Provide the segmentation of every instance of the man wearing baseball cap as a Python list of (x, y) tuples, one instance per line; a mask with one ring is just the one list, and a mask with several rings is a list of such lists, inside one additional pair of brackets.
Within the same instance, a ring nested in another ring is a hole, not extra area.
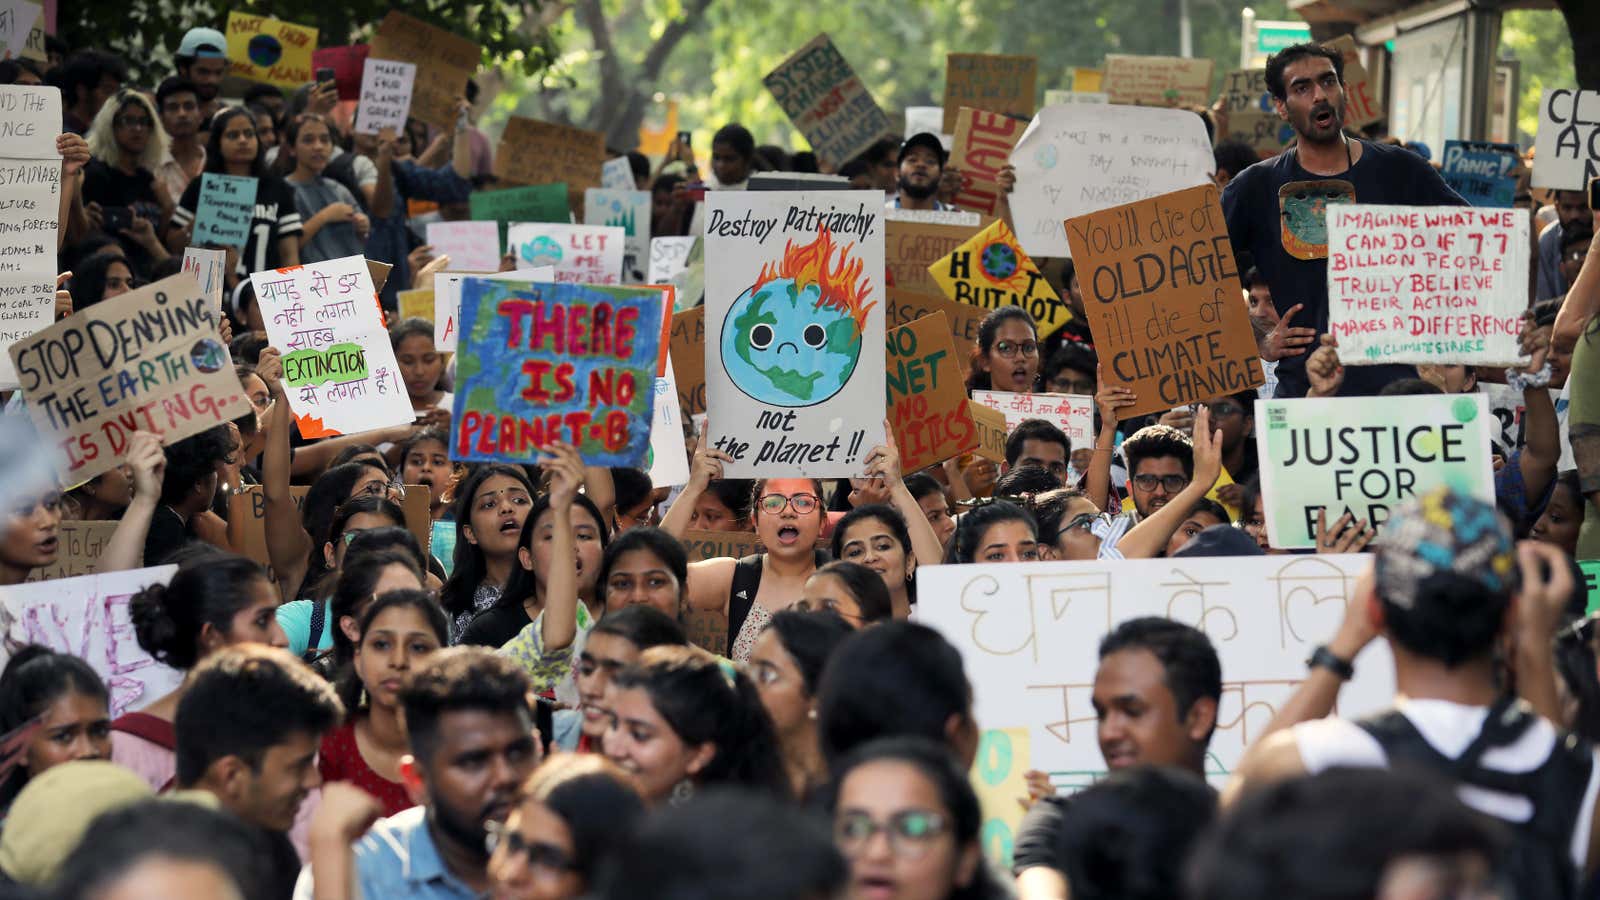
[[(1508, 524), (1489, 503), (1440, 488), (1412, 499), (1388, 522), (1372, 569), (1360, 578), (1337, 636), (1310, 656), (1308, 677), (1277, 713), (1265, 736), (1245, 752), (1223, 797), (1226, 804), (1257, 785), (1340, 767), (1373, 767), (1418, 772), (1454, 784), (1464, 803), (1503, 822), (1512, 836), (1507, 872), (1522, 896), (1568, 897), (1598, 856), (1591, 848), (1600, 771), (1593, 746), (1560, 730), (1552, 651), (1555, 628), (1570, 602), (1576, 581), (1570, 561), (1555, 547), (1530, 541), (1514, 545)], [(1357, 653), (1380, 634), (1392, 652), (1396, 695), (1394, 707), (1358, 722), (1330, 716), (1341, 684), (1353, 677)], [(1505, 688), (1502, 655), (1514, 671), (1518, 696)]]
[(947, 155), (938, 136), (927, 132), (920, 132), (908, 138), (898, 152), (898, 194), (886, 202), (887, 207), (917, 210), (944, 210), (950, 208), (937, 199)]
[(185, 33), (174, 56), (177, 76), (194, 84), (198, 95), (201, 120), (205, 121), (221, 106), (217, 95), (228, 68), (226, 39), (221, 32), (213, 28), (195, 27)]

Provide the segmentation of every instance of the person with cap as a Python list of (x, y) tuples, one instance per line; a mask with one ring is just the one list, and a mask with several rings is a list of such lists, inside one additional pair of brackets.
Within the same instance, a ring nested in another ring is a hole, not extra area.
[(154, 797), (154, 792), (141, 776), (117, 764), (102, 760), (76, 760), (53, 767), (27, 783), (12, 805), (0, 836), (0, 875), (17, 883), (41, 887), (56, 881), (63, 862), (75, 848), (93, 820), (104, 813)]
[(898, 193), (886, 201), (887, 208), (918, 210), (945, 210), (950, 208), (938, 199), (947, 154), (939, 137), (929, 132), (920, 132), (908, 138), (898, 152)]
[[(1307, 662), (1311, 672), (1241, 759), (1225, 792), (1226, 805), (1254, 786), (1344, 766), (1426, 770), (1454, 784), (1468, 805), (1507, 824), (1513, 837), (1511, 878), (1529, 896), (1572, 897), (1580, 873), (1600, 860), (1592, 846), (1600, 775), (1594, 747), (1552, 725), (1560, 714), (1552, 657), (1553, 633), (1576, 582), (1560, 550), (1532, 542), (1513, 543), (1510, 527), (1492, 505), (1442, 487), (1409, 500), (1389, 521), (1371, 569), (1360, 578), (1340, 629), (1331, 643), (1317, 648)], [(1381, 634), (1392, 653), (1397, 698), (1393, 708), (1357, 722), (1331, 716), (1341, 684), (1353, 677), (1358, 653)], [(1515, 671), (1519, 697), (1504, 691), (1500, 648)]]
[[(1092, 692), (1098, 742), (1108, 770), (1113, 773), (1141, 766), (1172, 767), (1203, 777), (1208, 748), (1216, 725), (1222, 690), (1221, 662), (1208, 636), (1197, 628), (1162, 617), (1139, 617), (1123, 621), (1101, 641)], [(1072, 798), (1047, 796), (1028, 811), (1018, 829), (1013, 860), (1020, 900), (1063, 900), (1068, 894), (1060, 837), (1073, 814)], [(1033, 795), (1053, 792), (1043, 772), (1026, 773)]]
[(193, 83), (199, 98), (201, 122), (205, 121), (216, 112), (220, 105), (219, 94), (221, 84), (228, 70), (227, 43), (223, 34), (214, 28), (194, 27), (185, 33), (174, 56), (177, 77)]

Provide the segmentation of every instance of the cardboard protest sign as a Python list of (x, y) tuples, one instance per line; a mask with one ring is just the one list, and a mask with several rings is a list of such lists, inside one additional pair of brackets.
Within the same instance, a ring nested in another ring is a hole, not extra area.
[(1488, 142), (1447, 140), (1445, 145), (1440, 172), (1446, 183), (1472, 205), (1478, 207), (1509, 208), (1513, 206), (1518, 182), (1517, 172), (1521, 162), (1519, 153), (1515, 145)]
[(884, 211), (885, 222), (901, 222), (930, 225), (949, 225), (976, 229), (986, 224), (986, 218), (973, 211), (953, 209), (922, 210), (887, 207)]
[(492, 272), (498, 270), (501, 257), (498, 225), (493, 221), (470, 220), (431, 222), (426, 225), (426, 241), (433, 247), (435, 256), (445, 255), (450, 257), (448, 271), (471, 272)]
[(637, 184), (632, 171), (631, 162), (627, 156), (620, 156), (603, 161), (601, 173), (601, 187), (610, 190), (621, 190), (628, 191), (637, 190)]
[(7, 350), (16, 343), (50, 326), (55, 320), (55, 299), (56, 277), (51, 274), (0, 275), (0, 390), (15, 389), (21, 385)]
[(555, 282), (566, 283), (617, 285), (622, 283), (625, 237), (621, 227), (536, 223), (516, 223), (509, 226), (507, 234), (507, 250), (514, 255), (518, 269), (549, 267), (555, 268)]
[(195, 244), (218, 244), (226, 246), (241, 247), (246, 243), (255, 205), (257, 190), (257, 178), (250, 176), (235, 176), (205, 171), (201, 176), (201, 183), (191, 241)]
[(35, 159), (0, 159), (0, 184), (5, 187), (6, 228), (0, 231), (0, 274), (55, 275), (62, 163), (58, 157)]
[[(249, 485), (228, 497), (228, 541), (234, 551), (270, 570), (271, 566), (266, 540), (265, 503), (261, 485)], [(438, 548), (432, 546), (431, 491), (427, 485), (404, 485), (398, 502), (404, 514), (405, 527), (417, 540), (423, 552), (438, 554)], [(302, 507), (310, 486), (292, 485), (289, 492), (298, 510)]]
[(686, 268), (689, 255), (699, 238), (691, 236), (665, 236), (650, 238), (650, 249), (646, 280), (651, 283), (663, 283)]
[(650, 191), (626, 190), (613, 190), (590, 188), (585, 191), (585, 210), (584, 221), (586, 225), (614, 226), (622, 228), (624, 233), (623, 251), (625, 272), (639, 271), (640, 276), (650, 256), (652, 197)]
[(969, 411), (965, 390), (948, 324), (942, 313), (936, 313), (887, 332), (886, 341), (886, 404), (904, 472), (915, 472), (972, 450), (978, 443), (977, 427)]
[(1120, 106), (1075, 105), (1044, 108), (1037, 114), (1011, 154), (1018, 182), (1027, 187), (1012, 194), (1010, 202), (1018, 238), (1028, 253), (1036, 257), (1065, 257), (1071, 255), (1061, 220), (1211, 182), (1216, 163), (1203, 121), (1188, 111)]
[(1107, 94), (1112, 104), (1156, 106), (1167, 107), (1208, 105), (1210, 101), (1213, 60), (1179, 57), (1108, 54), (1105, 58), (1103, 77), (1099, 89)]
[(670, 344), (669, 357), (674, 370), (674, 377), (678, 392), (680, 405), (687, 415), (697, 415), (706, 413), (705, 338), (705, 307), (697, 307), (673, 314), (669, 338)]
[[(1096, 715), (1090, 701), (1097, 667), (1099, 642), (1118, 624), (1141, 615), (1169, 618), (1203, 630), (1217, 651), (1225, 678), (1208, 755), (1207, 777), (1221, 783), (1307, 675), (1305, 660), (1314, 648), (1334, 635), (1356, 593), (1357, 578), (1371, 567), (1371, 555), (1346, 555), (1204, 558), (924, 566), (917, 571), (918, 621), (937, 630), (959, 650), (973, 691), (973, 713), (987, 740), (992, 729), (1025, 729), (1031, 756), (1009, 760), (1009, 767), (1048, 771), (1059, 790), (1072, 791), (1100, 780), (1108, 772), (1095, 736)], [(1393, 665), (1384, 641), (1376, 641), (1355, 660), (1356, 677), (1340, 689), (1338, 714), (1351, 719), (1389, 706), (1394, 693)]]
[(312, 55), (317, 46), (318, 29), (266, 17), (234, 11), (229, 13), (226, 25), (227, 54), (230, 74), (247, 80), (291, 88), (298, 88), (313, 81)]
[(477, 277), (495, 280), (514, 281), (555, 282), (554, 268), (546, 266), (511, 272), (444, 272), (435, 274), (433, 296), (432, 315), (435, 325), (435, 347), (441, 352), (457, 352), (459, 337), (458, 319), (461, 302), (462, 283), (466, 278)]
[(404, 131), (411, 103), (411, 97), (416, 75), (416, 64), (368, 57), (364, 64), (359, 102), (356, 110), (354, 131), (358, 134), (375, 135), (387, 128), (398, 134)]
[(45, 444), (60, 447), (62, 484), (77, 485), (120, 464), (131, 433), (141, 430), (157, 433), (165, 445), (247, 414), (252, 410), (239, 385), (227, 347), (221, 342), (209, 300), (193, 277), (179, 273), (156, 283), (98, 303), (12, 345), (9, 350), (31, 417)]
[(1005, 445), (1009, 430), (1003, 414), (980, 404), (968, 401), (968, 411), (977, 426), (979, 443), (974, 452), (979, 456), (998, 463), (1005, 463)]
[(1064, 104), (1109, 104), (1109, 96), (1103, 92), (1055, 90), (1046, 90), (1044, 97), (1043, 105), (1048, 106)]
[(43, 86), (0, 85), (0, 158), (19, 159), (60, 159), (54, 142), (61, 131), (62, 106), (59, 88)]
[(577, 447), (587, 465), (643, 467), (646, 460), (665, 308), (660, 289), (607, 287), (585, 284), (549, 284), (468, 278), (462, 286), (461, 339), (453, 417), (453, 459), (526, 463), (544, 458), (539, 448), (558, 441)]
[(942, 295), (942, 290), (928, 268), (977, 234), (978, 229), (970, 226), (937, 224), (888, 220), (886, 224), (885, 252), (889, 286), (893, 289), (927, 294)]
[[(690, 563), (709, 559), (726, 558), (739, 559), (762, 551), (758, 539), (754, 532), (724, 532), (687, 530), (680, 542), (684, 547)], [(722, 626), (726, 629), (725, 619)]]
[(435, 290), (431, 289), (419, 289), (397, 292), (398, 308), (401, 319), (416, 318), (422, 318), (430, 321), (434, 319), (435, 300)]
[(959, 111), (962, 107), (1025, 118), (1033, 115), (1038, 64), (1036, 57), (1023, 55), (949, 53), (947, 59), (943, 112), (942, 133), (948, 134), (956, 132)]
[(1103, 69), (1096, 69), (1080, 67), (1073, 68), (1072, 90), (1076, 92), (1104, 92), (1103, 82), (1104, 74)]
[(873, 191), (804, 193), (727, 191), (708, 194), (705, 236), (706, 270), (705, 357), (709, 445), (730, 454), (725, 477), (844, 477), (863, 472), (867, 452), (884, 441), (884, 236), (882, 194)]
[(1327, 398), (1257, 401), (1255, 417), (1263, 500), (1270, 545), (1281, 549), (1315, 548), (1317, 511), (1324, 510), (1330, 524), (1346, 512), (1381, 529), (1393, 508), (1411, 496), (1444, 485), (1493, 505), (1495, 501), (1491, 440), (1498, 426), (1482, 394), (1385, 397), (1381, 404), (1366, 398)]
[(684, 420), (679, 400), (679, 393), (671, 358), (668, 351), (664, 373), (654, 379), (652, 421), (649, 451), (647, 455), (647, 470), (654, 487), (674, 487), (686, 484), (689, 479), (689, 455), (684, 439)]
[(1382, 92), (1363, 64), (1359, 48), (1351, 36), (1343, 35), (1333, 40), (1325, 42), (1323, 46), (1339, 51), (1344, 61), (1343, 74), (1346, 103), (1345, 127), (1358, 130), (1385, 117)]
[(94, 521), (63, 519), (58, 530), (58, 554), (53, 564), (31, 570), (25, 580), (30, 583), (34, 582), (78, 577), (96, 573), (99, 568), (99, 560), (120, 522), (115, 520)]
[(1028, 311), (1035, 321), (1039, 339), (1048, 337), (1073, 318), (1067, 303), (1047, 281), (1018, 243), (1015, 236), (1003, 220), (997, 220), (928, 268), (929, 272), (946, 296), (959, 303), (965, 303), (991, 311), (1009, 305), (1019, 306)]
[(598, 132), (521, 117), (513, 116), (506, 124), (494, 157), (494, 174), (506, 182), (531, 185), (555, 183), (565, 183), (571, 192), (593, 187), (600, 187), (601, 168), (605, 160), (604, 136)]
[(411, 115), (436, 127), (449, 130), (454, 127), (457, 117), (455, 101), (464, 94), (466, 81), (477, 72), (482, 53), (479, 45), (465, 38), (393, 9), (383, 19), (371, 41), (371, 57), (415, 63), (417, 69), (411, 97)]
[(416, 419), (403, 383), (365, 260), (358, 255), (296, 267), (253, 273), (251, 278), (272, 345), (283, 352), (284, 387), (300, 434), (309, 439), (409, 424)]
[(1064, 224), (1069, 237), (1106, 384), (1129, 387), (1138, 399), (1124, 414), (1131, 417), (1197, 403), (1262, 385), (1264, 377), (1246, 306), (1239, 301), (1243, 290), (1215, 185), (1209, 184), (1067, 220)]
[(1518, 348), (1526, 308), (1530, 249), (1528, 215), (1524, 210), (1459, 207), (1412, 207), (1363, 204), (1331, 204), (1327, 207), (1329, 331), (1337, 337), (1339, 358), (1344, 364), (1430, 363), (1504, 366), (1525, 361)]
[(888, 293), (888, 304), (886, 308), (886, 322), (889, 327), (905, 325), (938, 312), (943, 315), (950, 328), (958, 364), (964, 372), (969, 368), (973, 348), (977, 345), (978, 331), (986, 311), (973, 305), (951, 301), (941, 296), (930, 294), (923, 294), (891, 288)]
[(365, 44), (317, 48), (312, 55), (313, 69), (330, 68), (334, 71), (339, 101), (355, 101), (360, 99), (365, 62), (370, 53), (370, 47)]
[(1589, 180), (1600, 175), (1600, 91), (1583, 91), (1565, 88), (1545, 89), (1540, 103), (1531, 184), (1536, 187), (1564, 190), (1586, 190)]
[(999, 113), (963, 107), (955, 117), (955, 139), (947, 166), (959, 171), (962, 177), (962, 187), (953, 200), (957, 206), (988, 216), (996, 216), (1002, 193), (996, 181), (1001, 168), (1009, 164), (1009, 155), (1028, 124), (1026, 120)]
[(826, 34), (819, 34), (769, 73), (762, 81), (794, 125), (807, 140), (822, 166), (835, 169), (859, 155), (881, 137), (897, 134), (893, 123), (879, 107), (858, 76)]
[(37, 30), (36, 25), (43, 12), (42, 5), (25, 0), (9, 0), (0, 11), (0, 43), (7, 58), (14, 58), (26, 56), (30, 37)]
[(1069, 439), (1073, 450), (1091, 446), (1093, 441), (1094, 397), (1060, 394), (1028, 394), (974, 389), (971, 394), (972, 401), (1000, 412), (1005, 416), (1008, 429), (1013, 430), (1024, 421), (1031, 419), (1041, 419), (1061, 429)]
[(547, 222), (570, 223), (572, 219), (567, 185), (563, 183), (536, 185), (492, 191), (473, 191), (468, 199), (472, 220), (487, 220), (497, 222), (498, 234), (497, 247), (504, 244), (509, 224), (515, 222)]
[(36, 643), (83, 659), (101, 676), (110, 694), (109, 710), (112, 717), (146, 705), (176, 689), (182, 683), (183, 673), (155, 661), (137, 642), (127, 608), (131, 597), (147, 586), (167, 583), (177, 570), (176, 565), (39, 582), (0, 588), (0, 666), (10, 659), (10, 648)]
[(1244, 69), (1230, 72), (1226, 75), (1221, 100), (1227, 126), (1221, 139), (1242, 141), (1264, 158), (1277, 155), (1295, 136), (1292, 126), (1278, 117), (1266, 82), (1265, 69)]
[(213, 314), (219, 318), (222, 314), (222, 296), (225, 289), (225, 277), (226, 251), (195, 247), (186, 247), (182, 261), (182, 272), (194, 274), (200, 284), (202, 289), (211, 300)]

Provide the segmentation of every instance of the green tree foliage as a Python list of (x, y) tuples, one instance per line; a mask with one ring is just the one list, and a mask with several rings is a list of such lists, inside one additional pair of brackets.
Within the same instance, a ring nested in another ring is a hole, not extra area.
[(525, 27), (529, 20), (536, 20), (547, 0), (523, 0), (519, 3), (505, 3), (494, 0), (407, 0), (403, 4), (380, 0), (135, 0), (131, 3), (111, 0), (83, 0), (60, 3), (58, 31), (70, 47), (98, 47), (122, 54), (141, 82), (152, 83), (171, 72), (171, 56), (186, 29), (199, 25), (223, 28), (230, 10), (265, 15), (319, 29), (319, 46), (336, 46), (365, 41), (390, 9), (399, 9), (415, 17), (472, 38), (484, 48), (485, 61), (532, 77), (548, 68), (559, 52), (552, 31)]
[(1520, 61), (1520, 91), (1517, 101), (1517, 127), (1529, 140), (1536, 133), (1539, 101), (1545, 89), (1574, 86), (1574, 60), (1573, 47), (1561, 14), (1554, 10), (1517, 10), (1507, 12), (1502, 19), (1501, 55)]

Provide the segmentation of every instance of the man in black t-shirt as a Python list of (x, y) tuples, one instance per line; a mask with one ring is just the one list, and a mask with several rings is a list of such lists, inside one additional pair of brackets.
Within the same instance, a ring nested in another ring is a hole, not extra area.
[[(1326, 207), (1334, 202), (1425, 206), (1466, 204), (1425, 160), (1406, 149), (1348, 138), (1343, 132), (1346, 104), (1342, 54), (1316, 44), (1297, 44), (1276, 53), (1267, 63), (1266, 80), (1279, 116), (1290, 123), (1297, 135), (1297, 147), (1243, 170), (1223, 190), (1222, 203), (1235, 253), (1249, 252), (1270, 287), (1274, 304), (1288, 325), (1311, 330), (1289, 338), (1277, 370), (1277, 397), (1303, 397), (1309, 388), (1305, 372), (1306, 353), (1328, 329)], [(1373, 395), (1393, 379), (1416, 376), (1414, 367), (1401, 365), (1349, 366), (1341, 394), (1353, 396)]]
[[(1108, 769), (1113, 772), (1141, 765), (1168, 766), (1187, 770), (1203, 777), (1206, 752), (1215, 727), (1221, 694), (1221, 664), (1208, 636), (1193, 627), (1161, 617), (1140, 617), (1123, 622), (1102, 640), (1091, 697), (1097, 720), (1097, 739)], [(1058, 838), (1072, 811), (1069, 797), (1047, 797), (1030, 809), (1019, 827), (1013, 853), (1019, 900), (1060, 900), (1068, 895)]]

